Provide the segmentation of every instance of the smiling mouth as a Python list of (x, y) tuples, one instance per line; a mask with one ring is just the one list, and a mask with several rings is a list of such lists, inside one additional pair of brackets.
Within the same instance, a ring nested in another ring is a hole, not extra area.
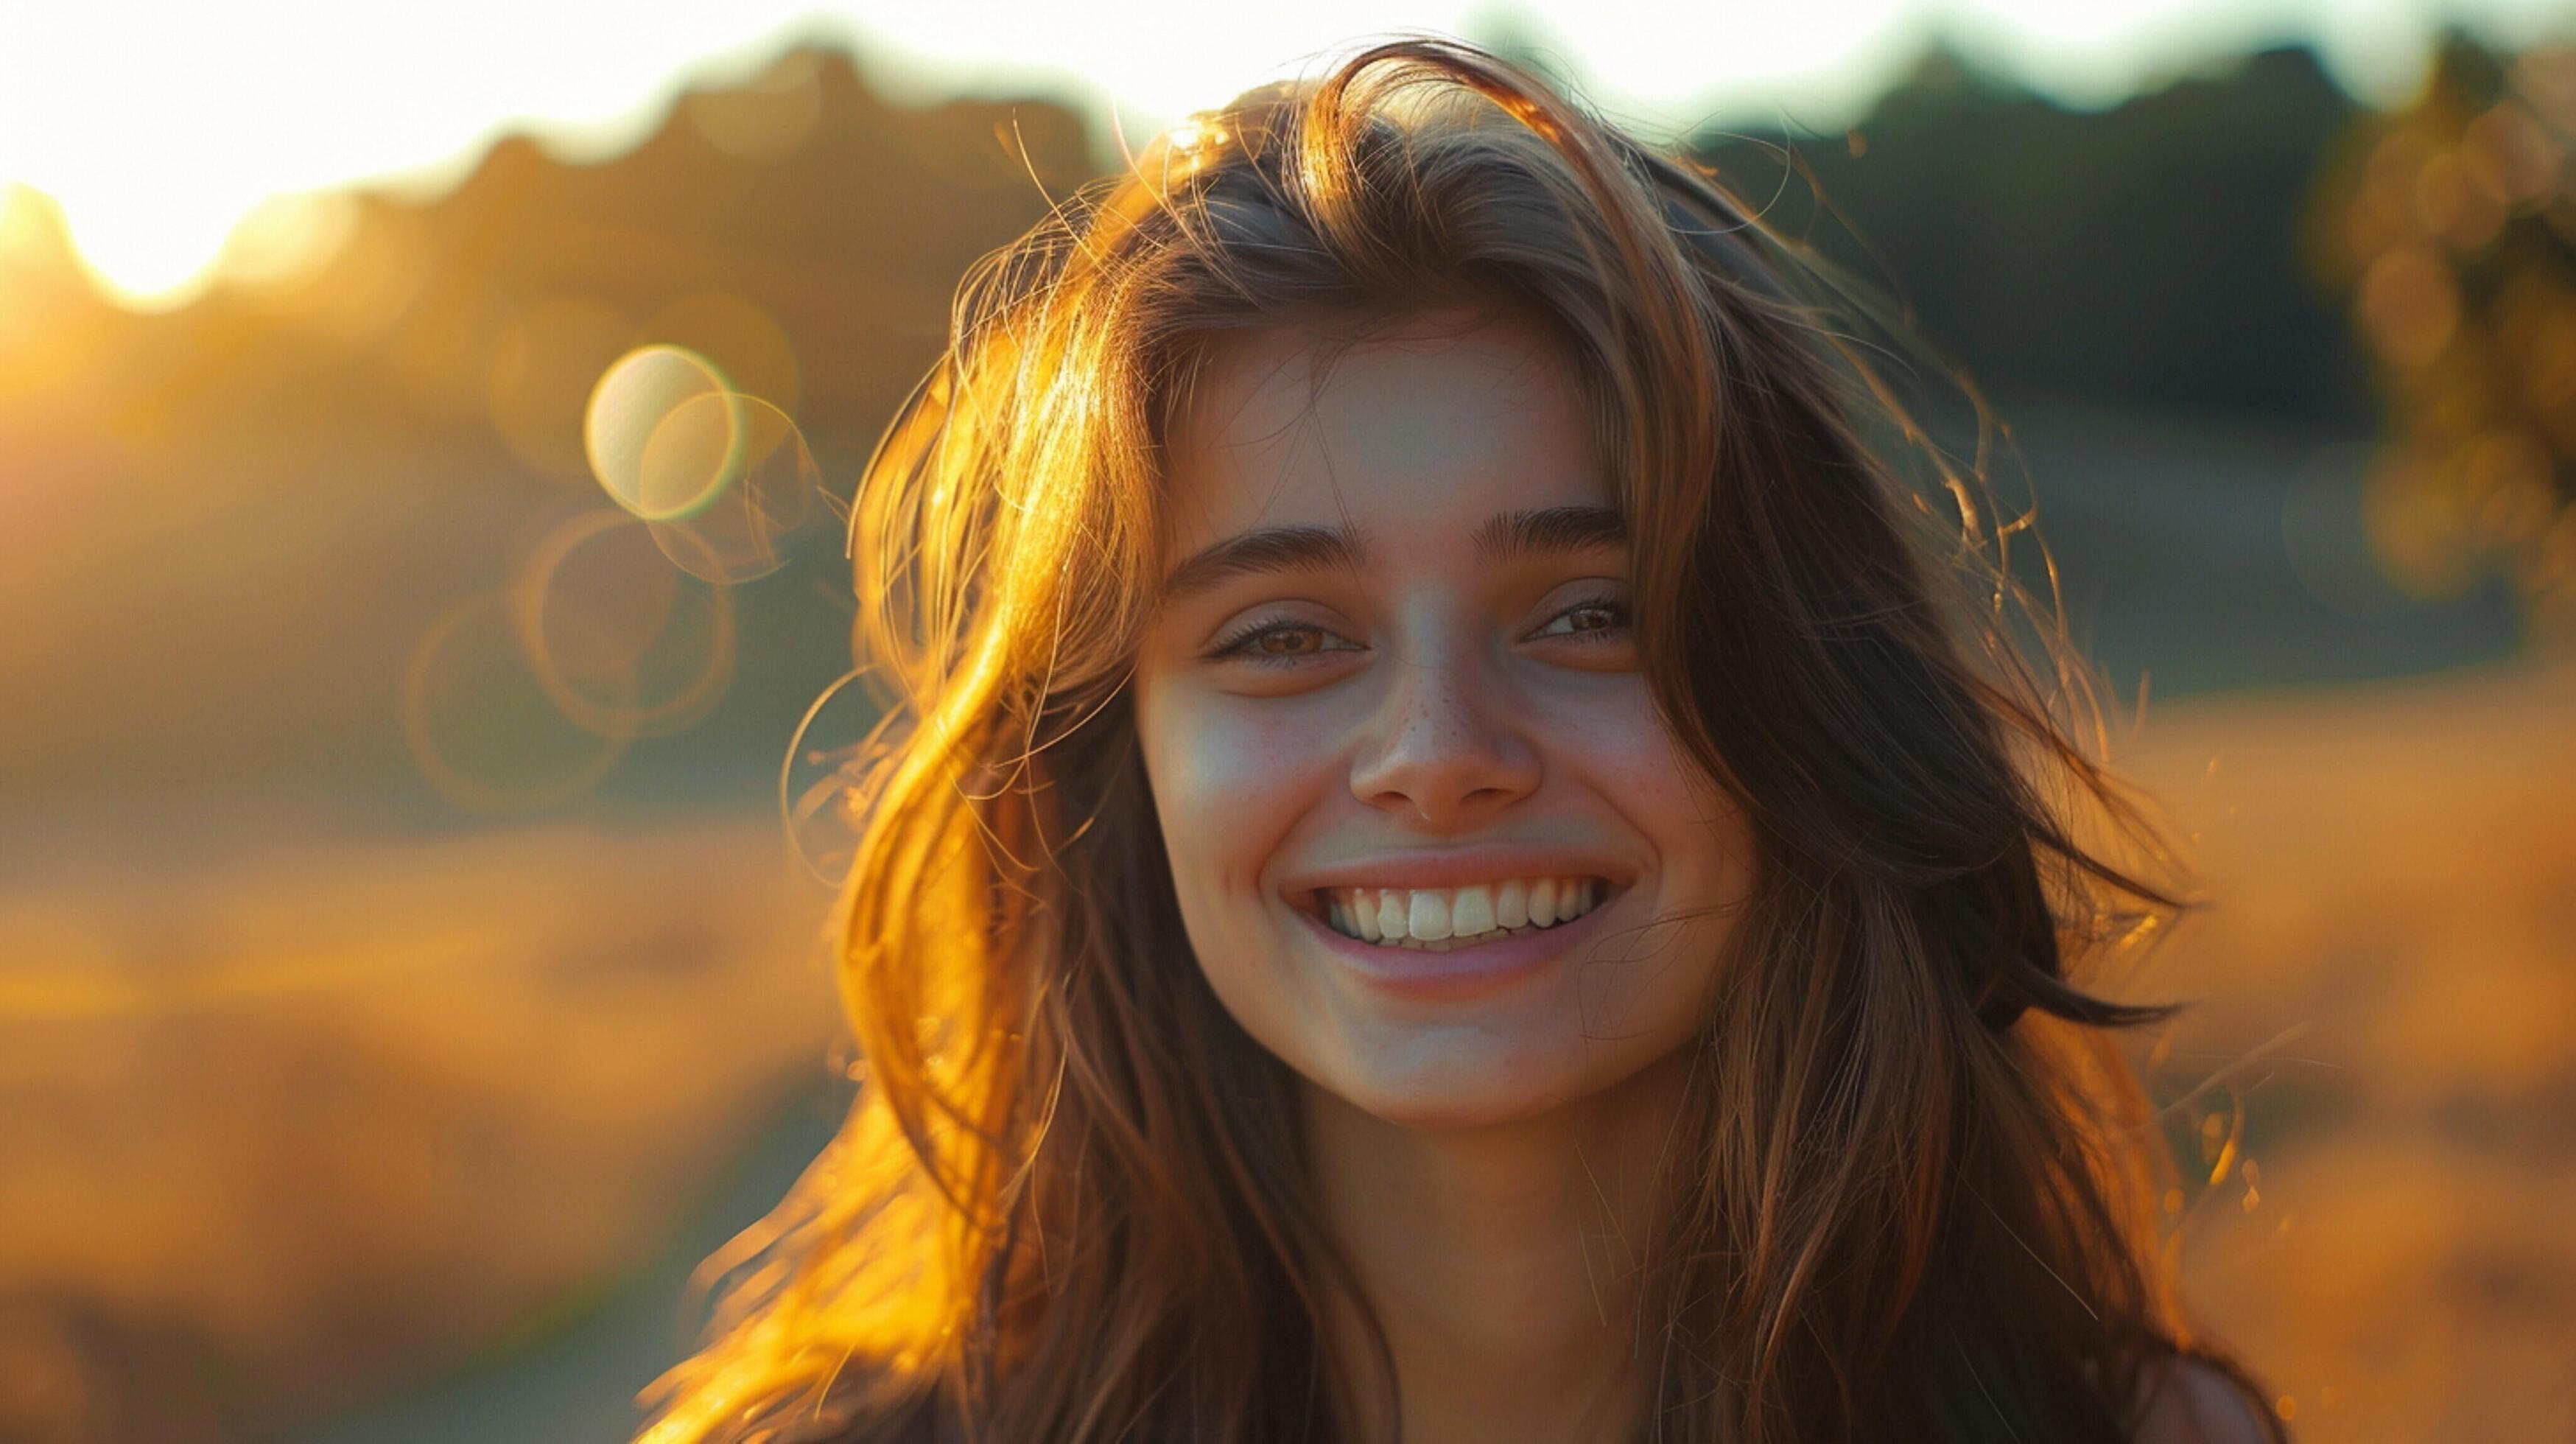
[(1614, 891), (1606, 879), (1581, 875), (1506, 880), (1447, 889), (1339, 887), (1308, 893), (1311, 910), (1334, 930), (1347, 937), (1383, 947), (1442, 952), (1541, 931), (1573, 921), (1600, 906)]

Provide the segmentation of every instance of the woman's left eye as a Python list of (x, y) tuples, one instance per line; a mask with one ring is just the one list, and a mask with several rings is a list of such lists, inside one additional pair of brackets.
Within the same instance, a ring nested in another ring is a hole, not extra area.
[(1531, 637), (1568, 637), (1583, 641), (1604, 640), (1624, 633), (1630, 624), (1626, 604), (1610, 598), (1594, 598), (1566, 607)]

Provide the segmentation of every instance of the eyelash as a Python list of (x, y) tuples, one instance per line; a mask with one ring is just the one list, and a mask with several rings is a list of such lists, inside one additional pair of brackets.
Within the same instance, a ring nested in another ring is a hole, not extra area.
[[(1322, 634), (1327, 630), (1314, 624), (1277, 618), (1257, 619), (1213, 644), (1206, 656), (1213, 660), (1236, 660), (1267, 667), (1295, 666), (1323, 651), (1265, 654), (1252, 649), (1262, 638), (1277, 633), (1311, 632)], [(1628, 605), (1614, 597), (1603, 595), (1571, 602), (1548, 620), (1549, 626), (1573, 613), (1594, 610), (1610, 612), (1620, 620), (1612, 626), (1588, 631), (1558, 634), (1559, 638), (1594, 645), (1626, 629), (1628, 622)]]

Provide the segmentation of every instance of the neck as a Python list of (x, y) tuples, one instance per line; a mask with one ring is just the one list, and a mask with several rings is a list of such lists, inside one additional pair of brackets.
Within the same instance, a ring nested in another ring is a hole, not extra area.
[[(1632, 1353), (1640, 1255), (1651, 1219), (1653, 1177), (1679, 1100), (1686, 1061), (1678, 1054), (1603, 1093), (1535, 1118), (1473, 1128), (1425, 1129), (1389, 1123), (1319, 1089), (1307, 1088), (1306, 1129), (1320, 1206), (1387, 1338), (1395, 1369), (1401, 1420), (1390, 1419), (1382, 1390), (1355, 1390), (1360, 1438), (1389, 1438), (1397, 1421), (1408, 1444), (1446, 1444), (1453, 1440), (1607, 1441), (1631, 1435), (1644, 1400)], [(1337, 1299), (1327, 1343), (1345, 1378), (1374, 1379), (1377, 1367), (1356, 1307)]]

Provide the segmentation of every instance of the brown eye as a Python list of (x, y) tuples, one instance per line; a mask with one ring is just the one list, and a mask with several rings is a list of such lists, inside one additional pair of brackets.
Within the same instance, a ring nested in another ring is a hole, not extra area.
[(1606, 598), (1576, 603), (1560, 612), (1535, 633), (1534, 637), (1572, 638), (1587, 641), (1597, 641), (1625, 631), (1630, 623), (1624, 604)]
[(1361, 650), (1325, 628), (1313, 624), (1275, 618), (1258, 621), (1215, 644), (1207, 655), (1211, 660), (1232, 660), (1261, 665), (1286, 665), (1332, 652)]

